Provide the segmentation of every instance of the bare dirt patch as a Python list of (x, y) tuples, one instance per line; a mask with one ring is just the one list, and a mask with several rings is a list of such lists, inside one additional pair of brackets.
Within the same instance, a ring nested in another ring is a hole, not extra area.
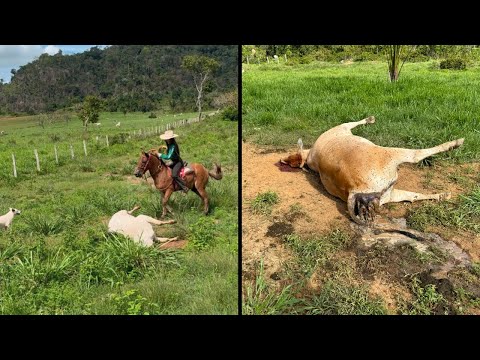
[(158, 247), (161, 249), (170, 249), (174, 248), (177, 249), (184, 249), (187, 244), (187, 240), (176, 240), (178, 241), (173, 241), (162, 244)]
[(389, 314), (396, 314), (398, 306), (398, 299), (410, 299), (411, 295), (406, 288), (398, 284), (394, 284), (380, 277), (375, 277), (375, 279), (370, 282), (370, 293), (375, 296), (378, 296), (383, 299)]
[(128, 175), (129, 176), (125, 176), (126, 181), (132, 184), (138, 185), (143, 184), (147, 184), (154, 188), (155, 188), (154, 182), (152, 177), (149, 176), (148, 175), (146, 181), (144, 177), (138, 178), (134, 176)]

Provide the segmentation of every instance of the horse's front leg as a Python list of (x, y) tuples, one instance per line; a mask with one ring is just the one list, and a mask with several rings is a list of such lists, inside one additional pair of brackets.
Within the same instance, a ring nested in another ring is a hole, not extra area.
[(165, 217), (167, 213), (167, 203), (170, 197), (173, 192), (173, 188), (171, 187), (169, 187), (165, 192), (162, 201), (162, 205), (163, 209), (161, 217)]

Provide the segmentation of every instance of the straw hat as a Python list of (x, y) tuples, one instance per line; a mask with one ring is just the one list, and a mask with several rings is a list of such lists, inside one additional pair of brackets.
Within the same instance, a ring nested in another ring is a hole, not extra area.
[(165, 133), (160, 135), (160, 138), (164, 140), (167, 140), (173, 138), (178, 137), (177, 133), (176, 135), (172, 130), (166, 130)]

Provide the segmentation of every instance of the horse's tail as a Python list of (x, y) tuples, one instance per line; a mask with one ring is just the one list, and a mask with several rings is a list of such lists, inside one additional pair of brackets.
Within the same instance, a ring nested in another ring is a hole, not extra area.
[(221, 180), (223, 177), (223, 173), (221, 167), (221, 166), (216, 163), (213, 165), (215, 166), (214, 170), (208, 172), (209, 176), (217, 180)]

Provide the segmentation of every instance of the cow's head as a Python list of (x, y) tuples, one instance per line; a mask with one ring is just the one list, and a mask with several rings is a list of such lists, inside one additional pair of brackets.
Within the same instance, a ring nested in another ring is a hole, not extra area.
[(301, 139), (302, 138), (300, 138), (297, 143), (299, 148), (297, 153), (295, 154), (290, 155), (286, 158), (280, 160), (281, 164), (286, 164), (293, 168), (303, 168), (303, 167), (305, 163), (308, 152), (303, 150), (303, 143)]
[(303, 166), (303, 162), (302, 157), (300, 153), (296, 153), (296, 154), (289, 155), (288, 157), (280, 160), (281, 163), (289, 165), (291, 167), (295, 168), (299, 168)]

